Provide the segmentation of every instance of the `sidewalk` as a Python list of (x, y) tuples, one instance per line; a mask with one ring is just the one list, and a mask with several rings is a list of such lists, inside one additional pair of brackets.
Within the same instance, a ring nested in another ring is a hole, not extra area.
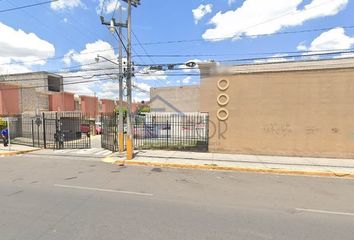
[(284, 174), (338, 177), (343, 177), (354, 178), (354, 160), (348, 159), (315, 158), (299, 157), (262, 156), (250, 155), (225, 154), (207, 153), (198, 153), (186, 152), (145, 150), (143, 151), (137, 151), (134, 159), (130, 161), (124, 161), (124, 156), (120, 154), (116, 154), (105, 160), (118, 163), (116, 164), (139, 165), (166, 167), (199, 169), (250, 172)]
[(4, 147), (2, 144), (0, 147), (0, 156), (11, 156), (28, 153), (39, 150), (39, 148), (35, 148), (21, 145), (11, 145), (11, 148), (7, 147)]

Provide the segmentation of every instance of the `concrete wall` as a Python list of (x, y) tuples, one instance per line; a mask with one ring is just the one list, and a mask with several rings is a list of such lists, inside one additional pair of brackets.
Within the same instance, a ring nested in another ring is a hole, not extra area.
[(20, 109), (21, 113), (26, 112), (35, 112), (37, 108), (41, 111), (48, 111), (49, 109), (49, 98), (48, 94), (44, 93), (37, 92), (36, 89), (32, 88), (24, 88), (19, 90), (19, 95), (20, 95), (19, 99), (20, 105)]
[[(341, 66), (337, 64), (337, 69), (315, 69), (309, 70), (261, 72), (238, 72), (234, 74), (212, 73), (208, 67), (202, 70), (200, 111), (209, 112), (211, 122), (209, 126), (210, 144), (209, 148), (211, 152), (226, 152), (250, 154), (281, 155), (323, 157), (354, 157), (354, 68), (338, 69)], [(225, 121), (217, 120), (217, 112), (221, 107), (216, 100), (221, 93), (226, 93), (230, 98), (229, 102), (225, 107), (229, 112), (229, 118)], [(220, 91), (217, 86), (220, 79), (228, 79), (230, 86), (226, 91)]]
[(16, 74), (6, 75), (3, 77), (5, 81), (9, 81), (12, 84), (27, 86), (38, 86), (35, 90), (42, 92), (48, 92), (52, 91), (57, 92), (63, 91), (63, 80), (62, 76), (45, 72), (31, 72), (33, 73)]
[(20, 113), (19, 102), (19, 92), (18, 87), (14, 85), (4, 84), (0, 83), (0, 115), (7, 115), (16, 114)]
[(183, 86), (181, 87), (171, 87), (151, 88), (150, 93), (150, 102), (151, 112), (200, 112), (200, 106), (199, 104), (200, 100), (200, 86)]
[(53, 93), (53, 94), (49, 96), (50, 103), (49, 110), (52, 111), (75, 111), (75, 105), (74, 94), (72, 93), (62, 92), (60, 93)]
[(85, 96), (80, 96), (81, 102), (81, 112), (86, 116), (91, 118), (95, 118), (99, 115), (98, 108), (98, 99), (97, 97)]

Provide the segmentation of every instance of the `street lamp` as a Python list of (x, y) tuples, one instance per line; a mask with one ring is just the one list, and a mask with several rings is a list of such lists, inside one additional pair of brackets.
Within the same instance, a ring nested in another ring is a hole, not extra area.
[(103, 56), (97, 55), (95, 58), (96, 63), (99, 63), (100, 59), (101, 58), (116, 65), (120, 65), (119, 64)]

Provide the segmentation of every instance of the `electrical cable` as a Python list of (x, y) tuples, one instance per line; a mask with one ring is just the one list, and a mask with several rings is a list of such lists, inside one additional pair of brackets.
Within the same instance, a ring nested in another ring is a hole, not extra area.
[(41, 2), (34, 4), (26, 5), (12, 8), (1, 10), (0, 9), (0, 13), (8, 12), (22, 9), (27, 8), (33, 7), (37, 6), (51, 3), (59, 1), (60, 0), (53, 0), (49, 1)]

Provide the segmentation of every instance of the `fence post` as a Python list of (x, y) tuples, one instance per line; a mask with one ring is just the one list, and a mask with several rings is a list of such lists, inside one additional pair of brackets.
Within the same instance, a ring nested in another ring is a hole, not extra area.
[(169, 121), (167, 118), (167, 129), (166, 127), (167, 133), (167, 149), (169, 146)]
[(58, 143), (59, 138), (58, 133), (59, 135), (58, 126), (59, 128), (58, 123), (58, 114), (56, 111), (55, 116), (55, 137), (54, 141), (55, 139), (55, 144), (52, 146), (54, 146), (53, 149), (58, 149), (59, 145), (58, 147), (59, 141)]
[(101, 148), (103, 148), (103, 127), (104, 129), (103, 120), (103, 114), (102, 112), (100, 117), (101, 127), (101, 133), (100, 131), (101, 137), (100, 135), (101, 139)]
[(45, 114), (43, 111), (42, 116), (43, 121), (42, 119), (43, 129), (43, 141), (44, 149), (48, 148), (47, 147), (46, 142), (46, 123), (45, 118)]
[(31, 127), (32, 133), (32, 139), (33, 147), (35, 147), (35, 143), (34, 132), (34, 121), (32, 118), (32, 123)]

